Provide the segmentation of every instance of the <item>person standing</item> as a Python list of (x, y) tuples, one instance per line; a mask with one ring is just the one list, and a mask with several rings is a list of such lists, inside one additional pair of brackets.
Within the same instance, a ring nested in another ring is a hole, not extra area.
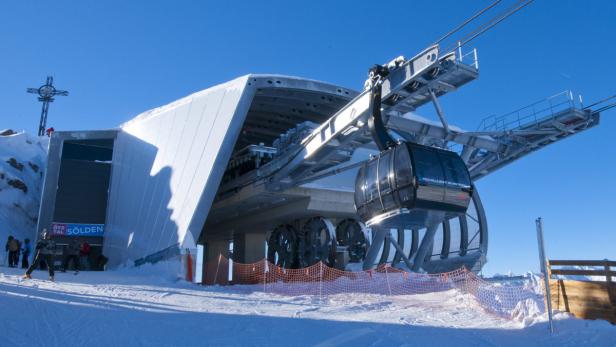
[(24, 241), (24, 244), (22, 248), (22, 268), (27, 269), (29, 266), (29, 257), (31, 252), (31, 248), (30, 241), (27, 237)]
[(47, 264), (49, 275), (49, 279), (54, 282), (54, 264), (55, 242), (51, 238), (52, 235), (45, 229), (42, 230), (40, 239), (37, 242), (35, 249), (36, 251), (34, 259), (32, 263), (26, 272), (23, 278), (32, 279), (31, 274), (43, 259)]
[(79, 273), (80, 263), (79, 255), (80, 251), (80, 247), (79, 243), (76, 239), (72, 239), (67, 246), (65, 250), (65, 255), (62, 268), (62, 272), (66, 272), (66, 271), (71, 260), (72, 260), (76, 273)]
[(82, 267), (88, 270), (90, 269), (89, 258), (91, 248), (88, 242), (87, 241), (83, 241), (80, 247), (80, 252), (79, 252), (82, 265)]
[(14, 263), (15, 267), (19, 267), (19, 260), (21, 253), (22, 243), (20, 240), (16, 239), (15, 239), (17, 243), (17, 250), (15, 259)]
[(18, 262), (19, 256), (19, 244), (17, 240), (12, 236), (9, 236), (8, 239), (6, 246), (6, 250), (8, 253), (8, 259), (9, 267), (16, 267)]
[(10, 250), (10, 246), (9, 246), (13, 239), (13, 235), (9, 235), (7, 241), (5, 245), (5, 250), (7, 257), (8, 266), (11, 267), (11, 261)]

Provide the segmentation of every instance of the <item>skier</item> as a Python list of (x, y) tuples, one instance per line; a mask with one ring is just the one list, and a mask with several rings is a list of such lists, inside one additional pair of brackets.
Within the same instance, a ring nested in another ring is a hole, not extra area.
[(49, 272), (49, 279), (54, 282), (54, 264), (55, 242), (51, 238), (52, 235), (45, 229), (42, 230), (40, 237), (35, 248), (36, 252), (33, 262), (28, 269), (23, 277), (23, 278), (32, 279), (31, 274), (43, 259), (47, 263), (47, 267)]
[(75, 269), (75, 274), (79, 273), (80, 265), (80, 260), (78, 256), (80, 251), (80, 244), (76, 239), (72, 239), (65, 249), (65, 255), (63, 263), (62, 272), (66, 272), (66, 271), (71, 260), (73, 261), (73, 266)]
[(31, 248), (30, 241), (27, 237), (24, 241), (24, 244), (22, 250), (22, 268), (27, 269), (29, 266), (29, 256), (31, 252)]

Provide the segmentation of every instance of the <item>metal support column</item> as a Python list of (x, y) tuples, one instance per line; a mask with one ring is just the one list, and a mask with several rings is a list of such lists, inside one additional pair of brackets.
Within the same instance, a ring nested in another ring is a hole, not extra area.
[(429, 89), (429, 93), (436, 110), (436, 111), (443, 126), (443, 128), (446, 134), (449, 134), (450, 132), (448, 123), (445, 118), (444, 113), (437, 98), (437, 97), (432, 89)]
[(377, 226), (372, 227), (373, 234), (373, 238), (363, 263), (363, 270), (368, 270), (372, 269), (375, 264), (376, 266), (376, 259), (380, 250), (382, 245), (384, 246), (385, 237), (388, 232), (384, 229)]
[(544, 279), (546, 299), (547, 311), (548, 311), (549, 325), (550, 332), (553, 333), (552, 308), (551, 301), (551, 297), (549, 285), (549, 276), (547, 270), (544, 243), (543, 233), (542, 218), (540, 217), (536, 219), (536, 224), (537, 236), (539, 252), (540, 264), (541, 272), (543, 273)]
[(391, 236), (391, 230), (389, 230), (389, 231), (386, 235), (386, 240), (387, 240), (393, 245), (397, 252), (397, 255), (399, 255), (405, 263), (409, 269), (411, 269), (413, 265), (413, 264), (409, 258), (408, 258), (404, 252), (403, 248), (399, 245), (397, 240), (394, 240)]
[(427, 253), (432, 251), (433, 244), (433, 240), (437, 230), (440, 224), (436, 224), (427, 228), (427, 230), (422, 240), (416, 255), (415, 256), (413, 264), (412, 271), (417, 272), (421, 269), (426, 257), (429, 254)]

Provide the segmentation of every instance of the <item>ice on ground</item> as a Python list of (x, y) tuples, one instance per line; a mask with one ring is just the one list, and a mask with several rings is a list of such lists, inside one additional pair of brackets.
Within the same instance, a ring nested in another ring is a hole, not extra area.
[[(0, 346), (107, 346), (111, 345), (134, 346), (448, 346), (616, 346), (616, 327), (604, 321), (585, 321), (561, 314), (556, 314), (555, 335), (548, 334), (546, 316), (537, 314), (538, 308), (529, 302), (521, 303), (518, 309), (518, 319), (502, 319), (486, 313), (470, 295), (453, 290), (426, 294), (394, 296), (349, 293), (320, 298), (312, 296), (281, 296), (259, 292), (255, 286), (203, 287), (179, 280), (173, 263), (138, 268), (128, 268), (105, 272), (83, 272), (78, 275), (59, 273), (55, 283), (42, 280), (47, 277), (45, 272), (34, 271), (34, 280), (21, 281), (17, 269), (0, 268), (0, 305), (6, 318), (0, 326)], [(166, 275), (159, 276), (162, 267)]]

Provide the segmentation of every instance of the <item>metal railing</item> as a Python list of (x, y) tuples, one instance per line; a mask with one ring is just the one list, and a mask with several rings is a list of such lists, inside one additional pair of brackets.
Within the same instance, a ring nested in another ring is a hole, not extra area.
[(477, 129), (479, 131), (504, 131), (523, 128), (531, 124), (537, 123), (553, 117), (557, 114), (567, 109), (575, 108), (577, 106), (576, 101), (571, 90), (566, 90), (516, 110), (502, 115), (492, 115), (487, 117), (482, 120)]
[[(475, 67), (475, 69), (479, 69), (477, 49), (473, 48), (472, 50), (465, 53), (462, 51), (462, 47), (458, 44), (457, 53), (457, 60), (459, 63), (463, 63), (463, 64)], [(466, 57), (466, 63), (464, 60)], [(470, 61), (468, 60), (471, 59)]]
[(144, 264), (149, 263), (154, 264), (160, 261), (172, 258), (181, 254), (181, 251), (178, 243), (170, 246), (166, 248), (141, 258), (134, 261), (134, 266), (140, 266)]

